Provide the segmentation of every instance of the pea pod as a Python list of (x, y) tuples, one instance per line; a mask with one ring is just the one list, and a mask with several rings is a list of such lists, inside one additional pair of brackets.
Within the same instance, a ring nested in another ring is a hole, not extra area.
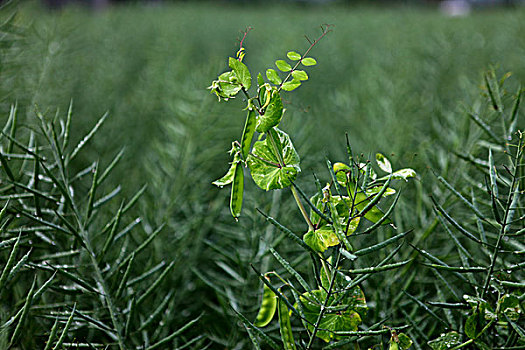
[(245, 161), (247, 159), (250, 149), (253, 137), (255, 131), (256, 121), (255, 113), (254, 109), (249, 109), (244, 128), (241, 140), (242, 157)]
[(241, 159), (240, 155), (241, 151), (239, 147), (235, 141), (232, 145), (232, 149), (230, 150), (230, 154), (233, 154), (233, 160), (229, 169), (227, 173), (221, 178), (213, 182), (212, 184), (221, 188), (232, 183), (234, 180), (236, 166), (240, 161), (241, 163)]
[(263, 327), (269, 324), (273, 318), (276, 310), (277, 304), (277, 298), (274, 292), (265, 284), (264, 286), (263, 295), (261, 306), (255, 321), (254, 325), (258, 327)]
[(236, 220), (240, 216), (242, 207), (243, 197), (244, 178), (242, 162), (237, 162), (235, 166), (234, 176), (232, 186), (230, 201), (230, 207), (232, 215)]
[(290, 314), (288, 308), (283, 300), (279, 299), (278, 304), (278, 314), (279, 322), (281, 337), (283, 344), (283, 350), (296, 350), (295, 344), (291, 327), (290, 318)]

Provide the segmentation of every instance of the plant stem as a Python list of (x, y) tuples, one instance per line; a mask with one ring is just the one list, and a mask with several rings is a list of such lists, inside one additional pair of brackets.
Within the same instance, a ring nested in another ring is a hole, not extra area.
[(452, 350), (460, 349), (470, 344), (475, 341), (472, 339), (469, 340), (451, 349)]
[(303, 217), (308, 225), (309, 229), (309, 231), (315, 231), (315, 229), (303, 205), (298, 196), (297, 189), (296, 191), (295, 187), (291, 186), (291, 190), (297, 205), (303, 216)]
[[(314, 339), (319, 329), (320, 324), (325, 313), (330, 298), (333, 290), (336, 278), (337, 268), (339, 264), (341, 253), (339, 252), (337, 259), (334, 265), (334, 276), (326, 275), (330, 279), (330, 283), (325, 300), (321, 306), (320, 311), (314, 326), (314, 329), (310, 337), (306, 350), (310, 350), (312, 347)], [(324, 267), (327, 268), (325, 263), (323, 259), (321, 259)]]
[(487, 291), (489, 286), (492, 274), (493, 274), (500, 245), (502, 240), (506, 233), (507, 229), (507, 225), (510, 225), (509, 218), (510, 213), (512, 210), (511, 205), (512, 207), (513, 198), (517, 193), (518, 180), (517, 175), (522, 154), (522, 135), (520, 135), (517, 152), (514, 163), (514, 171), (512, 175), (512, 182), (507, 198), (505, 209), (505, 213), (495, 246), (494, 251), (491, 257), (491, 261), (488, 273), (487, 274), (485, 282), (484, 287), (481, 294), (481, 298), (483, 298)]
[(325, 27), (321, 26), (322, 30), (322, 34), (313, 42), (312, 42), (307, 38), (310, 44), (310, 46), (301, 57), (290, 71), (287, 76), (283, 79), (278, 88), (278, 91), (281, 91), (283, 84), (289, 79), (292, 74), (297, 68), (304, 58), (305, 58), (315, 45), (317, 45), (320, 40), (330, 32), (331, 32), (331, 29), (329, 29), (331, 25), (326, 25)]

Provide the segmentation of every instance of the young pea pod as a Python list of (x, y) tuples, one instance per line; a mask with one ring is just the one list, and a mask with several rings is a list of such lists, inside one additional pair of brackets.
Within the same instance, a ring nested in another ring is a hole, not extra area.
[(250, 150), (253, 137), (255, 132), (256, 122), (255, 110), (249, 106), (248, 114), (246, 120), (241, 140), (241, 144), (242, 156), (245, 161), (248, 156)]
[(232, 149), (230, 150), (230, 154), (233, 154), (233, 160), (230, 167), (228, 171), (224, 176), (219, 179), (214, 181), (212, 184), (220, 188), (230, 184), (234, 181), (236, 167), (237, 168), (237, 163), (241, 162), (241, 160), (240, 155), (241, 151), (235, 141), (232, 145)]
[(273, 291), (265, 284), (264, 286), (263, 295), (261, 306), (255, 321), (254, 325), (258, 327), (263, 327), (269, 324), (273, 318), (276, 310), (277, 304), (277, 297)]
[(278, 314), (279, 322), (281, 337), (283, 344), (283, 350), (296, 350), (295, 344), (291, 327), (290, 318), (290, 314), (288, 308), (283, 300), (279, 299), (278, 304)]
[(230, 154), (233, 154), (233, 161), (226, 175), (219, 179), (213, 182), (213, 184), (221, 188), (224, 186), (231, 184), (232, 186), (230, 201), (230, 209), (233, 217), (237, 220), (241, 213), (243, 197), (244, 183), (243, 164), (241, 152), (242, 152), (238, 142), (234, 142)]
[(244, 178), (242, 162), (237, 162), (235, 168), (231, 194), (230, 201), (230, 207), (232, 215), (236, 220), (240, 216), (242, 207), (243, 197)]

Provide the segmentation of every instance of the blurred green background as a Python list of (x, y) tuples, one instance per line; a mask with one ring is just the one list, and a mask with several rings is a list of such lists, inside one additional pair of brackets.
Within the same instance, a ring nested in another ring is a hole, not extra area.
[[(413, 167), (420, 175), (420, 182), (403, 195), (400, 206), (413, 214), (425, 191), (430, 168), (446, 173), (451, 156), (436, 146), (457, 142), (454, 130), (467, 121), (463, 107), (478, 104), (483, 72), (493, 65), (499, 75), (511, 70), (515, 83), (525, 81), (525, 7), (479, 9), (460, 17), (445, 16), (435, 5), (414, 7), (402, 4), (375, 6), (337, 2), (328, 5), (280, 3), (184, 2), (149, 5), (141, 4), (112, 5), (99, 12), (77, 5), (52, 11), (35, 2), (18, 3), (15, 22), (19, 32), (13, 42), (3, 42), (0, 76), (0, 119), (5, 124), (11, 104), (17, 103), (24, 123), (32, 124), (35, 108), (47, 115), (65, 115), (70, 102), (73, 106), (73, 138), (77, 143), (106, 111), (110, 116), (95, 139), (89, 143), (90, 153), (76, 160), (77, 171), (98, 158), (106, 164), (124, 147), (125, 157), (107, 187), (120, 184), (124, 194), (130, 194), (144, 184), (149, 186), (137, 212), (144, 217), (143, 226), (167, 223), (169, 230), (157, 244), (151, 261), (177, 255), (181, 257), (169, 282), (177, 287), (176, 306), (180, 308), (180, 324), (204, 311), (207, 322), (198, 327), (213, 343), (227, 349), (244, 348), (246, 339), (228, 309), (230, 304), (252, 317), (257, 309), (258, 281), (249, 267), (250, 262), (264, 269), (272, 269), (265, 250), (273, 235), (254, 208), (270, 211), (270, 203), (283, 221), (300, 233), (303, 228), (287, 192), (263, 193), (248, 183), (244, 217), (237, 225), (229, 214), (227, 203), (229, 194), (210, 185), (227, 170), (231, 140), (239, 138), (244, 122), (243, 99), (219, 103), (205, 88), (227, 68), (227, 57), (235, 55), (242, 30), (252, 27), (246, 40), (246, 63), (254, 73), (268, 69), (289, 50), (303, 51), (309, 46), (303, 35), (316, 38), (321, 24), (334, 24), (334, 30), (311, 52), (319, 64), (308, 71), (310, 78), (299, 90), (285, 94), (287, 112), (283, 128), (289, 132), (302, 158), (303, 175), (298, 182), (311, 189), (312, 171), (326, 178), (324, 156), (336, 161), (346, 161), (346, 132), (355, 151), (367, 155), (381, 152), (388, 155), (396, 168)], [(403, 215), (399, 226), (420, 231), (425, 228), (425, 215)], [(289, 255), (297, 248), (288, 247)]]
[[(253, 27), (246, 41), (246, 61), (253, 71), (263, 71), (290, 49), (303, 50), (308, 46), (303, 34), (314, 38), (321, 23), (335, 24), (334, 31), (313, 52), (319, 63), (310, 73), (310, 82), (288, 98), (288, 122), (316, 130), (316, 137), (298, 145), (311, 148), (336, 158), (344, 156), (344, 133), (348, 132), (354, 148), (366, 152), (394, 153), (402, 164), (411, 165), (421, 143), (430, 141), (430, 126), (436, 115), (454, 111), (463, 103), (470, 103), (483, 71), (494, 64), (499, 72), (512, 71), (521, 82), (525, 73), (523, 62), (525, 42), (523, 35), (525, 25), (523, 9), (481, 11), (459, 18), (446, 17), (433, 8), (394, 7), (302, 6), (244, 6), (221, 2), (164, 4), (160, 6), (112, 6), (101, 12), (91, 12), (81, 7), (67, 7), (58, 12), (49, 12), (34, 4), (19, 12), (17, 21), (25, 28), (21, 45), (10, 55), (13, 63), (4, 68), (15, 72), (2, 80), (2, 111), (16, 100), (29, 116), (34, 104), (43, 109), (65, 109), (72, 100), (75, 113), (74, 128), (82, 135), (96, 119), (109, 110), (110, 120), (94, 148), (102, 156), (125, 145), (133, 161), (127, 166), (133, 175), (130, 180), (139, 182), (145, 167), (138, 165), (145, 161), (152, 143), (163, 140), (159, 133), (166, 123), (176, 121), (182, 110), (202, 108), (201, 113), (195, 113), (192, 122), (208, 126), (211, 119), (216, 122), (218, 138), (228, 140), (239, 127), (223, 130), (226, 125), (243, 123), (243, 116), (235, 112), (243, 102), (217, 104), (205, 89), (217, 75), (226, 69), (227, 56), (236, 52), (241, 29)], [(220, 175), (221, 169), (211, 167), (210, 179)], [(228, 156), (218, 153), (218, 164), (224, 163)], [(217, 149), (228, 150), (229, 144), (216, 144)], [(303, 152), (304, 161), (309, 161), (309, 152)]]

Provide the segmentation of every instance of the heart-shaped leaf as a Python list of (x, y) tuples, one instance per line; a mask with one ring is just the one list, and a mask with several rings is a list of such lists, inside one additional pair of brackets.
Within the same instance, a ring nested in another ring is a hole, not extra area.
[[(254, 145), (251, 153), (248, 158), (248, 164), (254, 182), (261, 188), (265, 190), (280, 189), (290, 186), (300, 171), (299, 165), (300, 161), (299, 156), (294, 147), (288, 135), (282, 131), (275, 128), (268, 131), (274, 136), (267, 135), (266, 139), (262, 141), (257, 141)], [(271, 136), (275, 141), (275, 145), (272, 145)], [(284, 166), (280, 164), (280, 158), (284, 162)], [(280, 152), (279, 156), (276, 152)]]
[(265, 133), (270, 129), (278, 125), (280, 122), (284, 113), (282, 101), (279, 92), (274, 87), (272, 93), (271, 91), (270, 101), (265, 110), (264, 115), (257, 117), (256, 131), (260, 133)]
[(303, 237), (304, 242), (313, 249), (318, 252), (323, 252), (327, 249), (332, 246), (338, 245), (340, 241), (330, 225), (326, 225), (316, 230), (307, 232)]

